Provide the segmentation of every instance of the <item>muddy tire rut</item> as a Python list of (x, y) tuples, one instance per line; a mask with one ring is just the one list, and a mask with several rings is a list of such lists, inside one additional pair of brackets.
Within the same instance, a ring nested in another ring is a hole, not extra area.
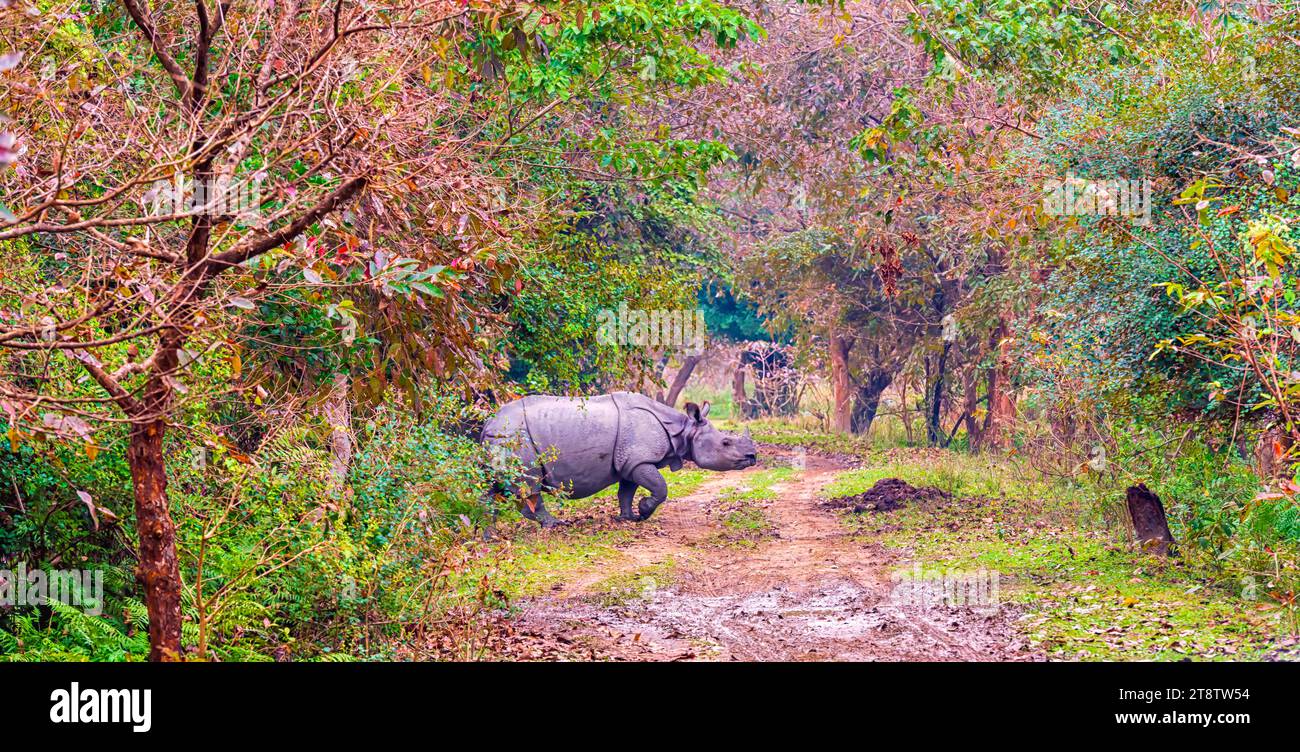
[[(807, 455), (804, 469), (772, 488), (777, 497), (760, 503), (770, 526), (768, 534), (749, 546), (719, 545), (716, 507), (725, 489), (740, 487), (764, 465), (737, 473), (713, 475), (692, 494), (667, 502), (650, 522), (636, 524), (634, 539), (620, 548), (621, 560), (598, 571), (579, 573), (557, 585), (551, 593), (522, 602), (514, 625), (515, 635), (534, 642), (561, 644), (564, 650), (539, 652), (600, 660), (889, 661), (1034, 660), (1017, 637), (1010, 608), (956, 606), (891, 599), (891, 574), (909, 565), (873, 542), (850, 538), (834, 512), (821, 504), (822, 488), (850, 465), (840, 459)], [(610, 599), (599, 584), (619, 574), (631, 575), (632, 597)], [(671, 583), (651, 576), (638, 583), (634, 573), (671, 564)], [(766, 453), (767, 466), (789, 460), (777, 451)]]

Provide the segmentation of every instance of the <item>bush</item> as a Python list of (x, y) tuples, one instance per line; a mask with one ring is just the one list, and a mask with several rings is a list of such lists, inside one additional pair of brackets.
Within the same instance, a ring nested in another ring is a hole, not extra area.
[(1151, 489), (1162, 498), (1183, 559), (1249, 597), (1277, 596), (1276, 600), (1289, 607), (1288, 594), (1300, 589), (1300, 511), (1293, 497), (1272, 498), (1261, 492), (1261, 482), (1251, 466), (1239, 455), (1235, 445), (1216, 436), (1204, 438), (1182, 428), (1165, 433), (1132, 425), (1116, 435), (1117, 455), (1127, 478), (1145, 479)]
[[(192, 657), (216, 660), (391, 658), (410, 641), (432, 641), (440, 630), (457, 630), (456, 646), (473, 648), (474, 632), (501, 599), (477, 576), (496, 554), (476, 534), (492, 514), (483, 501), (490, 480), (478, 444), (462, 427), (476, 418), (460, 402), (436, 395), (425, 402), (429, 412), (417, 417), (399, 403), (381, 405), (362, 428), (347, 485), (340, 488), (330, 476), (329, 427), (319, 418), (302, 419), (262, 437), (261, 445), (246, 456), (226, 443), (176, 439), (169, 446), (169, 484), (183, 584), (184, 642)], [(99, 617), (60, 604), (0, 611), (0, 657), (15, 660), (141, 660), (148, 655), (147, 625), (132, 562), (130, 482), (120, 450), (89, 457), (51, 443), (0, 453), (0, 481), (7, 490), (0, 539), (4, 563), (23, 561), (30, 568), (80, 567), (105, 569), (105, 605)], [(104, 520), (97, 530), (76, 491), (89, 488), (98, 505), (116, 509), (117, 523)]]

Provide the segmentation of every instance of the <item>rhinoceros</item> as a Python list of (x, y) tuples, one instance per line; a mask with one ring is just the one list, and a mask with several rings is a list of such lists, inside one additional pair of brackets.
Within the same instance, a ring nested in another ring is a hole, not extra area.
[[(529, 396), (504, 405), (485, 423), (480, 440), (499, 460), (517, 457), (525, 470), (520, 478), (499, 483), (498, 490), (525, 500), (522, 514), (548, 528), (558, 523), (541, 502), (540, 490), (565, 492), (572, 498), (586, 498), (617, 483), (621, 520), (646, 520), (667, 499), (667, 485), (659, 470), (678, 471), (686, 460), (708, 470), (724, 471), (745, 469), (757, 463), (756, 447), (747, 429), (743, 434), (722, 432), (708, 422), (709, 403), (686, 403), (685, 414), (637, 393), (620, 392), (588, 398), (571, 398), (543, 395)], [(634, 514), (632, 504), (638, 486), (649, 491)]]

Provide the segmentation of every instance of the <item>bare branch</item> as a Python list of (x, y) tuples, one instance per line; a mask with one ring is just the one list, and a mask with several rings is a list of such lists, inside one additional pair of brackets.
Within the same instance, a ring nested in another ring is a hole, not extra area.
[(101, 363), (92, 355), (84, 350), (76, 349), (69, 351), (69, 355), (75, 360), (80, 363), (90, 376), (108, 393), (127, 415), (131, 416), (140, 414), (143, 408), (141, 404), (121, 386), (117, 380), (103, 368)]
[(179, 65), (166, 49), (162, 43), (154, 26), (148, 16), (148, 10), (140, 5), (139, 0), (122, 0), (124, 6), (131, 18), (147, 39), (160, 63), (171, 78), (182, 100), (188, 99), (193, 86), (192, 82), (185, 74)]
[(347, 181), (321, 199), (317, 204), (291, 223), (265, 237), (240, 244), (224, 252), (212, 256), (208, 263), (210, 268), (218, 270), (237, 265), (286, 243), (298, 236), (316, 222), (331, 212), (338, 206), (347, 201), (364, 189), (368, 182), (367, 177), (357, 177)]

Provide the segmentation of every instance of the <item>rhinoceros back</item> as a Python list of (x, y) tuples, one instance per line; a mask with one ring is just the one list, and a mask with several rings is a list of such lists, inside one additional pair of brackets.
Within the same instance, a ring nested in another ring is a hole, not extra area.
[(549, 396), (529, 396), (504, 405), (484, 426), (483, 443), (503, 448), (515, 454), (530, 471), (535, 482), (551, 489), (567, 489), (577, 499), (602, 490), (618, 480), (614, 467), (613, 454), (618, 433), (619, 415), (613, 400), (607, 396), (588, 398), (569, 398)]

